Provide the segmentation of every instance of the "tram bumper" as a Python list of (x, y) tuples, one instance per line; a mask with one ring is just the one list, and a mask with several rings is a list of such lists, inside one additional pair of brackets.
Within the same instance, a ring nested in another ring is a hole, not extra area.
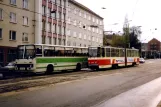
[(88, 65), (90, 69), (97, 69), (99, 65), (97, 64), (90, 64)]

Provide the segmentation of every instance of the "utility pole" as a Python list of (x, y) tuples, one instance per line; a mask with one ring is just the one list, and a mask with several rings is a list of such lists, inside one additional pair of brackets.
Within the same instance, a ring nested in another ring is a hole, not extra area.
[(127, 17), (126, 15), (125, 20), (123, 28), (124, 34), (124, 41), (125, 39), (124, 43), (125, 41), (124, 46), (124, 51), (125, 53), (124, 52), (125, 58), (124, 57), (125, 62), (125, 68), (127, 65), (127, 42), (129, 34), (129, 23), (127, 22), (129, 22), (127, 18)]

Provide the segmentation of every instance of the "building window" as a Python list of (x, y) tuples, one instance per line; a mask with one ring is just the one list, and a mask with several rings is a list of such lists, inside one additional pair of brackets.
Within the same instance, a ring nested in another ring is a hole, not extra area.
[(77, 36), (75, 31), (74, 33), (73, 31), (73, 37), (76, 37)]
[(15, 5), (16, 5), (16, 0), (10, 0), (10, 4)]
[(52, 44), (52, 40), (50, 36), (49, 39), (49, 44)]
[(103, 43), (102, 39), (100, 39), (100, 43)]
[(3, 18), (3, 12), (1, 11), (3, 11), (0, 7), (0, 20), (4, 19)]
[(99, 29), (97, 27), (97, 33), (99, 33)]
[(98, 18), (97, 20), (96, 18), (96, 23), (99, 24)]
[(93, 33), (95, 30), (95, 28), (92, 28)]
[(16, 31), (10, 31), (9, 40), (16, 40)]
[(74, 8), (74, 14), (77, 14), (77, 10), (78, 9)]
[(53, 38), (54, 44), (55, 46), (57, 42), (57, 38)]
[(63, 15), (63, 22), (65, 22), (65, 19), (66, 15), (64, 13)]
[(49, 17), (53, 16), (51, 15), (52, 13), (51, 12), (51, 8), (48, 8), (47, 11), (48, 17)]
[(79, 27), (82, 28), (82, 23), (83, 22), (79, 21)]
[(50, 0), (54, 3), (56, 3), (56, 0)]
[(42, 14), (45, 15), (46, 15), (46, 6), (42, 6)]
[(61, 34), (61, 26), (58, 26), (58, 34), (62, 35)]
[(67, 46), (70, 46), (71, 44), (71, 42), (69, 40), (67, 43)]
[(103, 34), (102, 30), (100, 30), (100, 34)]
[(0, 28), (0, 39), (2, 39), (2, 28)]
[(93, 22), (95, 22), (95, 18), (93, 16)]
[(23, 16), (23, 25), (28, 25), (28, 17)]
[(82, 16), (82, 12), (80, 10), (79, 12), (79, 16)]
[(59, 45), (61, 45), (61, 39), (59, 37), (58, 42), (59, 40)]
[(48, 23), (48, 32), (51, 32), (51, 23)]
[(65, 38), (63, 41), (63, 45), (65, 45)]
[(66, 35), (65, 28), (64, 26), (63, 29), (63, 35)]
[(46, 23), (45, 21), (42, 21), (42, 30), (43, 30), (47, 29), (45, 28), (46, 26), (45, 27)]
[(89, 25), (88, 30), (91, 31), (91, 27)]
[(28, 0), (23, 0), (23, 8), (28, 9)]
[(60, 7), (61, 3), (61, 0), (57, 0), (57, 3)]
[(82, 38), (82, 34), (80, 32), (79, 34), (79, 38)]
[(75, 25), (77, 25), (76, 22), (77, 24), (76, 20), (74, 20), (73, 25), (77, 26)]
[(86, 13), (84, 13), (84, 17), (86, 20), (87, 15), (86, 17)]
[(12, 22), (16, 23), (16, 13), (10, 12), (10, 22)]
[(92, 41), (96, 40), (94, 39), (96, 38), (92, 37)]
[(42, 44), (45, 44), (46, 37), (44, 36), (42, 36)]
[(61, 20), (61, 12), (59, 12), (58, 15), (58, 20), (62, 21)]
[(52, 18), (56, 19), (56, 12), (55, 12), (51, 14)]
[(91, 20), (91, 16), (89, 14), (88, 19), (89, 20)]
[(71, 33), (70, 29), (69, 31), (68, 29), (67, 34), (68, 36), (72, 36), (70, 35)]
[(28, 34), (27, 33), (23, 33), (22, 38), (23, 43), (24, 42), (28, 42)]
[(68, 24), (71, 24), (71, 19), (72, 18), (68, 17)]
[(98, 42), (98, 38), (97, 37), (96, 42)]
[(76, 42), (73, 42), (73, 46), (76, 46)]
[(91, 37), (89, 35), (88, 38), (89, 42), (91, 39)]
[(53, 24), (53, 33), (56, 33), (56, 24)]
[(102, 25), (102, 21), (100, 21), (100, 25)]
[(84, 34), (84, 39), (86, 39), (86, 34)]

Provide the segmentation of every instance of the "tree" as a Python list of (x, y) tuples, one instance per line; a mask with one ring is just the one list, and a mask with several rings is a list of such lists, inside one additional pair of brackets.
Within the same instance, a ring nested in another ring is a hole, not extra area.
[(140, 27), (134, 26), (130, 28), (130, 33), (129, 37), (130, 43), (130, 48), (135, 47), (133, 48), (139, 49), (139, 50), (141, 54), (141, 41), (139, 39), (142, 33)]

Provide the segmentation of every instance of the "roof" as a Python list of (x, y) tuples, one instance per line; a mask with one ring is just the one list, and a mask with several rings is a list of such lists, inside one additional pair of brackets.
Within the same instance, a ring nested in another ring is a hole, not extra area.
[(103, 17), (100, 16), (87, 7), (74, 0), (69, 0), (70, 3), (72, 3), (80, 8), (81, 8), (86, 11), (87, 11), (92, 14), (102, 19), (103, 21)]
[(155, 38), (154, 38), (152, 39), (147, 43), (154, 41), (161, 42)]

